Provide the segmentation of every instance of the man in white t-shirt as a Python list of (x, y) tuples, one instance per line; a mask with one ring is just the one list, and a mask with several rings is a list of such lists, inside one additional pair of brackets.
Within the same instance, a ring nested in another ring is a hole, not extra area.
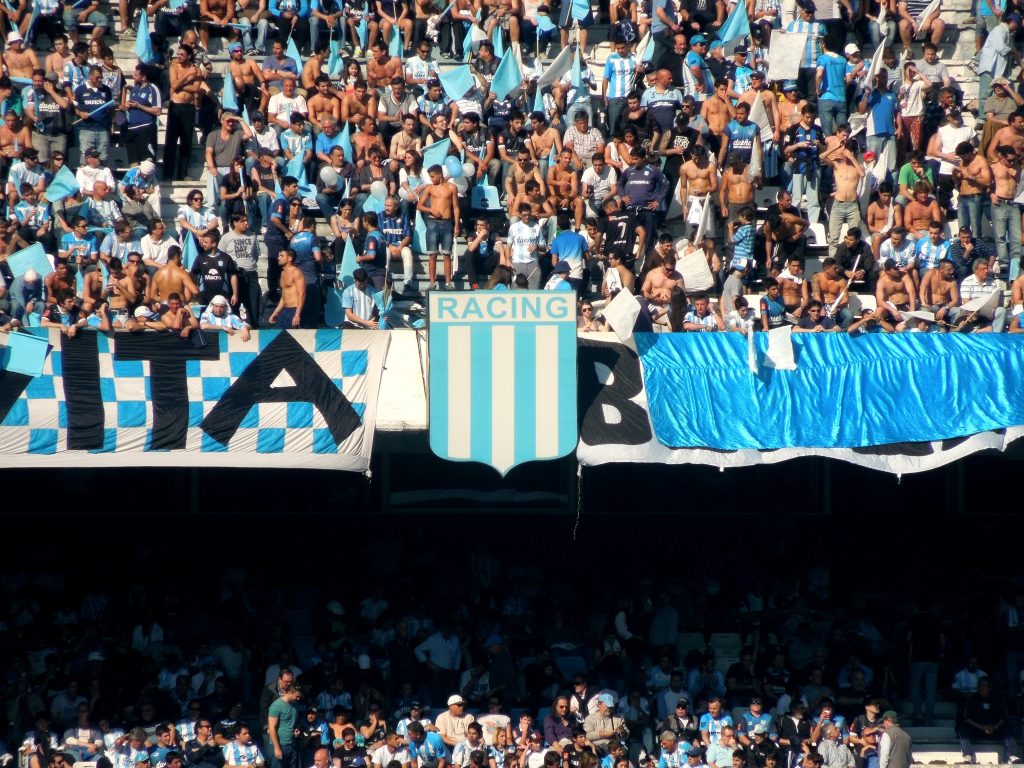
[(544, 246), (543, 228), (529, 204), (524, 203), (519, 206), (518, 212), (519, 220), (510, 226), (506, 242), (502, 244), (502, 262), (511, 267), (516, 274), (525, 274), (530, 290), (536, 290), (540, 285), (540, 273), (539, 252)]
[(384, 744), (371, 754), (372, 768), (387, 768), (391, 761), (398, 761), (403, 768), (410, 768), (410, 757), (407, 749), (401, 745), (401, 739), (396, 732), (391, 731), (386, 734)]
[(283, 79), (281, 92), (271, 96), (268, 106), (268, 119), (271, 126), (282, 131), (290, 128), (290, 114), (299, 113), (308, 117), (308, 106), (304, 96), (296, 92), (296, 87), (294, 79)]
[(614, 168), (608, 166), (602, 153), (595, 153), (591, 160), (591, 166), (584, 171), (581, 178), (583, 198), (590, 214), (595, 217), (600, 215), (602, 206), (605, 200), (615, 194), (618, 176)]

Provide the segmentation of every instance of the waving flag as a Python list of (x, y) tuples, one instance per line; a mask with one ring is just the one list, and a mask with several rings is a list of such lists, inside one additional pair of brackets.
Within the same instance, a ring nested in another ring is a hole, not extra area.
[(195, 234), (187, 231), (184, 234), (182, 246), (182, 264), (186, 270), (190, 270), (198, 254)]
[(652, 61), (655, 51), (655, 43), (653, 35), (648, 32), (641, 40), (637, 47), (637, 51), (643, 63), (648, 63)]
[(239, 107), (236, 88), (233, 77), (229, 70), (226, 74), (221, 102), (223, 110), (231, 110), (237, 112), (239, 111)]
[(493, 28), (491, 38), (495, 56), (503, 59), (505, 55), (505, 50), (502, 32), (500, 26), (496, 24)]
[(547, 69), (538, 80), (538, 88), (542, 89), (551, 86), (560, 80), (565, 73), (569, 71), (573, 60), (573, 52), (571, 46), (567, 46), (561, 50), (553, 61), (548, 65)]
[(423, 149), (423, 167), (426, 169), (433, 165), (441, 165), (449, 154), (451, 143), (449, 138), (434, 142)]
[(66, 165), (63, 165), (49, 184), (44, 193), (45, 199), (52, 203), (56, 203), (66, 198), (74, 195), (78, 193), (80, 188), (74, 173), (71, 172)]
[[(116, 101), (110, 100), (89, 112), (87, 117), (89, 118), (94, 117), (112, 107), (116, 106)], [(81, 118), (72, 123), (76, 125), (88, 118)]]
[(143, 8), (140, 15), (137, 33), (135, 51), (138, 60), (145, 64), (153, 64), (157, 59), (152, 43), (148, 23), (148, 17), (146, 12)]
[(343, 148), (344, 155), (347, 162), (351, 163), (355, 163), (354, 149), (351, 140), (351, 136), (350, 123), (346, 121), (340, 135), (339, 145)]
[(476, 86), (476, 81), (472, 74), (468, 65), (463, 65), (440, 73), (439, 79), (445, 92), (452, 101), (461, 99), (472, 89)]
[(298, 73), (302, 73), (304, 67), (302, 58), (293, 37), (289, 37), (286, 49), (286, 57), (292, 59), (296, 65)]
[(389, 56), (401, 58), (403, 55), (403, 50), (401, 30), (396, 26), (392, 28), (392, 33), (389, 45)]
[(533, 104), (533, 111), (540, 112), (545, 112), (544, 105), (543, 94), (542, 89), (538, 86), (536, 89)]
[(368, 4), (364, 2), (362, 14), (357, 26), (357, 33), (359, 37), (359, 46), (365, 50), (368, 38), (368, 29), (367, 16), (369, 12)]
[(509, 51), (501, 60), (495, 72), (491, 85), (491, 90), (499, 101), (504, 100), (507, 95), (521, 85), (522, 75), (518, 63), (513, 55)]
[(298, 194), (304, 198), (315, 198), (316, 191), (309, 182), (301, 154), (296, 153), (288, 162), (285, 168), (285, 175), (292, 176), (298, 180)]
[(750, 35), (750, 28), (749, 19), (745, 2), (740, 1), (736, 3), (734, 8), (719, 31), (717, 37), (725, 43), (727, 43), (735, 39)]
[(357, 255), (351, 237), (346, 239), (341, 263), (338, 270), (338, 276), (341, 280), (344, 286), (347, 287), (354, 284), (353, 272), (360, 266), (356, 260)]
[(328, 75), (333, 78), (339, 76), (343, 70), (344, 63), (340, 55), (340, 42), (332, 39), (330, 42), (330, 53), (327, 66)]

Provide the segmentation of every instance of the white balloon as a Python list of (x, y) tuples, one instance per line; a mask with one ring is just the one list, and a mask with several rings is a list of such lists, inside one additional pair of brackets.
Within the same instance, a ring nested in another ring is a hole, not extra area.
[(408, 201), (412, 199), (412, 194), (405, 188), (403, 187), (399, 189), (399, 196), (401, 200)]
[(337, 188), (340, 182), (340, 178), (335, 170), (331, 166), (326, 166), (320, 172), (320, 178), (325, 186)]
[(443, 164), (441, 164), (442, 174), (443, 178), (448, 179), (450, 179), (450, 175), (447, 166)]
[(385, 183), (379, 180), (373, 182), (370, 187), (370, 195), (378, 200), (383, 201), (387, 195), (387, 187)]
[(466, 178), (471, 177), (476, 171), (475, 166), (470, 162), (464, 162), (462, 168), (463, 166), (463, 173)]
[(457, 188), (459, 193), (463, 194), (467, 191), (468, 187), (468, 180), (465, 176), (454, 179), (451, 179), (451, 181)]

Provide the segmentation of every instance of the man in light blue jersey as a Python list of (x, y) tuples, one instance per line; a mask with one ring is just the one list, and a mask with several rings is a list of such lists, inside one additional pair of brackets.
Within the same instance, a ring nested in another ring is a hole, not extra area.
[(605, 60), (604, 75), (602, 83), (602, 94), (606, 110), (606, 120), (609, 134), (613, 134), (618, 128), (622, 113), (625, 108), (627, 95), (633, 88), (637, 70), (637, 63), (635, 57), (628, 55), (626, 43), (618, 40), (614, 45), (614, 52)]
[(797, 80), (798, 89), (807, 96), (808, 101), (815, 105), (818, 97), (816, 88), (812, 87), (818, 64), (818, 57), (822, 54), (821, 43), (826, 34), (825, 26), (815, 20), (816, 4), (811, 0), (797, 0), (798, 10), (797, 18), (789, 22), (786, 27), (786, 33), (802, 33), (807, 35), (806, 45), (801, 57)]
[(408, 745), (411, 761), (416, 763), (417, 768), (445, 768), (448, 764), (448, 750), (441, 736), (435, 732), (427, 732), (423, 724), (418, 720), (414, 720), (407, 725), (407, 731)]
[[(914, 262), (918, 272), (917, 285), (923, 279), (927, 272), (938, 267), (939, 262), (944, 259), (948, 259), (950, 248), (950, 242), (944, 238), (942, 233), (943, 225), (941, 221), (931, 221), (928, 228), (928, 237), (917, 240), (915, 244), (915, 257)], [(1018, 249), (1019, 247), (1019, 235), (1018, 237)]]

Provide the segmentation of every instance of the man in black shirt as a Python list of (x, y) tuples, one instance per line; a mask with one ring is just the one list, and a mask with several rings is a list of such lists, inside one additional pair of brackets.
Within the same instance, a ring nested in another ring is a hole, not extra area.
[(588, 752), (594, 755), (594, 750), (587, 740), (585, 729), (581, 726), (575, 726), (572, 732), (572, 742), (562, 750), (562, 768), (579, 768), (583, 754)]
[(340, 762), (342, 768), (364, 768), (369, 765), (369, 761), (366, 750), (356, 744), (356, 731), (350, 727), (342, 730), (342, 745), (333, 751), (333, 759)]
[(685, 58), (688, 48), (686, 35), (682, 32), (678, 32), (673, 35), (673, 46), (672, 50), (663, 51), (657, 63), (657, 68), (666, 69), (672, 74), (672, 86), (681, 89), (685, 86), (686, 81), (683, 72), (685, 65)]
[(212, 722), (207, 718), (202, 718), (196, 723), (196, 738), (184, 743), (183, 756), (189, 768), (195, 768), (202, 766), (209, 768), (220, 768), (224, 762), (222, 748), (217, 745), (212, 734)]
[[(875, 260), (870, 246), (862, 240), (862, 231), (856, 227), (851, 227), (847, 232), (843, 240), (836, 249), (835, 257), (846, 277), (852, 281), (868, 281), (867, 287), (868, 293), (874, 293)], [(856, 270), (853, 269), (856, 262)]]
[(768, 208), (766, 216), (766, 225), (765, 229), (767, 253), (770, 273), (777, 274), (783, 271), (790, 259), (795, 257), (803, 261), (806, 238), (804, 233), (811, 223), (802, 217), (799, 209), (793, 205), (793, 194), (785, 189), (781, 189), (777, 196), (777, 202)]
[(217, 245), (221, 235), (216, 229), (200, 237), (200, 251), (191, 268), (191, 274), (199, 289), (198, 301), (206, 305), (217, 295), (221, 295), (228, 299), (233, 307), (237, 307), (239, 300), (237, 268), (232, 258), (218, 249)]
[(618, 250), (631, 255), (635, 235), (636, 223), (634, 214), (627, 209), (623, 209), (618, 197), (611, 197), (604, 202), (603, 209), (605, 216), (599, 227), (602, 234), (602, 249), (605, 254)]

